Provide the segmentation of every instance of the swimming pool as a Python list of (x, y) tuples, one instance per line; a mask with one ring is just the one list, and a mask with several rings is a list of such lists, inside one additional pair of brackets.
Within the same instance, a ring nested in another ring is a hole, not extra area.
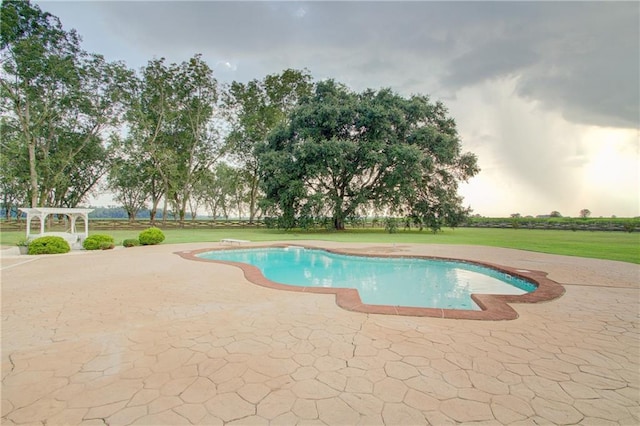
[(376, 257), (337, 254), (323, 250), (297, 247), (271, 247), (210, 251), (196, 255), (203, 259), (250, 264), (258, 268), (267, 279), (290, 286), (332, 288), (353, 288), (357, 290), (363, 303), (371, 305), (388, 305), (409, 307), (472, 310), (479, 311), (480, 307), (472, 300), (471, 294), (520, 295), (535, 291), (536, 285), (528, 281), (491, 268), (467, 262), (429, 259)]

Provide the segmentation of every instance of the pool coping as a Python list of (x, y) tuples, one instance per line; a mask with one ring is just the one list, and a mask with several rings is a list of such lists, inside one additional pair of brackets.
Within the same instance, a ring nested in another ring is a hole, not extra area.
[[(545, 271), (528, 270), (479, 261), (445, 257), (380, 253), (369, 253), (351, 252), (347, 249), (327, 248), (304, 244), (275, 244), (263, 245), (215, 247), (173, 252), (184, 259), (233, 266), (240, 268), (249, 282), (263, 287), (280, 290), (318, 294), (335, 294), (336, 304), (344, 309), (360, 313), (442, 318), (450, 319), (485, 320), (493, 321), (518, 319), (518, 312), (509, 304), (516, 303), (535, 303), (551, 301), (565, 294), (565, 288), (560, 284), (548, 278)], [(267, 279), (257, 267), (245, 263), (199, 258), (197, 254), (214, 251), (264, 248), (285, 248), (287, 247), (299, 247), (309, 249), (323, 250), (331, 253), (365, 257), (404, 258), (426, 259), (461, 262), (483, 266), (518, 277), (534, 284), (537, 288), (533, 292), (519, 295), (472, 294), (471, 297), (481, 310), (477, 311), (454, 309), (412, 307), (388, 305), (373, 305), (362, 303), (358, 291), (351, 288), (300, 287), (277, 283)]]

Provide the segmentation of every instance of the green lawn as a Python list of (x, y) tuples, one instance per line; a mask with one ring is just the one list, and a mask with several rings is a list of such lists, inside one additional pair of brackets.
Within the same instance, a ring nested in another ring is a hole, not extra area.
[[(223, 238), (234, 238), (255, 241), (300, 240), (322, 240), (342, 242), (391, 243), (453, 244), (481, 245), (520, 249), (547, 253), (616, 260), (640, 264), (640, 233), (571, 231), (514, 229), (461, 228), (452, 230), (448, 229), (436, 234), (426, 231), (399, 231), (391, 235), (383, 230), (348, 230), (343, 232), (309, 231), (310, 232), (231, 228), (227, 229), (178, 230), (174, 229), (164, 231), (166, 236), (165, 243), (216, 242)], [(140, 231), (94, 231), (90, 234), (98, 233), (112, 235), (119, 245), (125, 238), (136, 238)], [(7, 245), (14, 244), (25, 235), (21, 232), (0, 232), (0, 243)]]

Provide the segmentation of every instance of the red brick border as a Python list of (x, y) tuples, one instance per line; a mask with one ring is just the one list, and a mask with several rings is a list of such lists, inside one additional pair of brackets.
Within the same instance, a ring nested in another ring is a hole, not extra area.
[(481, 309), (480, 311), (434, 308), (425, 308), (385, 305), (372, 305), (362, 303), (358, 291), (351, 288), (300, 287), (277, 283), (267, 279), (257, 267), (244, 263), (214, 260), (197, 257), (198, 254), (211, 251), (236, 249), (289, 247), (291, 245), (278, 244), (236, 247), (222, 247), (174, 252), (185, 259), (231, 265), (240, 268), (248, 281), (261, 286), (279, 290), (336, 295), (336, 305), (353, 312), (455, 319), (484, 320), (510, 320), (518, 318), (518, 313), (511, 307), (509, 303), (534, 303), (553, 300), (561, 296), (565, 293), (564, 287), (558, 283), (547, 278), (547, 273), (539, 271), (531, 271), (483, 262), (427, 256), (409, 255), (370, 254), (354, 253), (344, 250), (328, 249), (309, 246), (297, 246), (312, 249), (316, 249), (343, 255), (398, 258), (417, 258), (454, 261), (463, 262), (485, 266), (523, 279), (536, 285), (537, 289), (532, 292), (521, 295), (507, 295), (471, 294), (472, 298)]

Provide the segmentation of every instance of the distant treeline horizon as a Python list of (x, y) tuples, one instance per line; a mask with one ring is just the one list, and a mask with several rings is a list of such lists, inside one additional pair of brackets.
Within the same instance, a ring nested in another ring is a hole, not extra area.
[[(478, 214), (474, 214), (467, 219), (466, 224), (478, 224), (484, 221), (498, 222), (502, 221), (526, 223), (528, 221), (541, 222), (557, 222), (578, 221), (578, 223), (623, 221), (634, 220), (640, 220), (640, 216), (630, 217), (614, 216), (606, 217), (602, 216), (594, 217), (567, 216), (547, 214), (541, 214), (534, 216), (530, 215), (524, 216), (512, 214), (508, 216), (485, 216)], [(89, 219), (128, 219), (127, 211), (122, 207), (114, 206), (89, 206), (85, 207), (95, 210), (89, 214)], [(197, 214), (194, 218), (190, 213), (186, 213), (185, 220), (247, 220), (249, 218), (231, 214), (227, 216), (219, 215), (214, 218), (209, 214)], [(150, 220), (150, 210), (146, 208), (142, 208), (136, 216), (136, 220)], [(18, 218), (19, 208), (11, 208), (8, 217), (6, 210), (3, 209), (3, 219)], [(169, 210), (167, 213), (167, 220), (176, 220), (180, 219)], [(370, 219), (381, 218), (386, 216), (374, 215), (358, 217), (361, 219)], [(156, 215), (156, 220), (163, 220), (162, 210), (159, 210)]]

